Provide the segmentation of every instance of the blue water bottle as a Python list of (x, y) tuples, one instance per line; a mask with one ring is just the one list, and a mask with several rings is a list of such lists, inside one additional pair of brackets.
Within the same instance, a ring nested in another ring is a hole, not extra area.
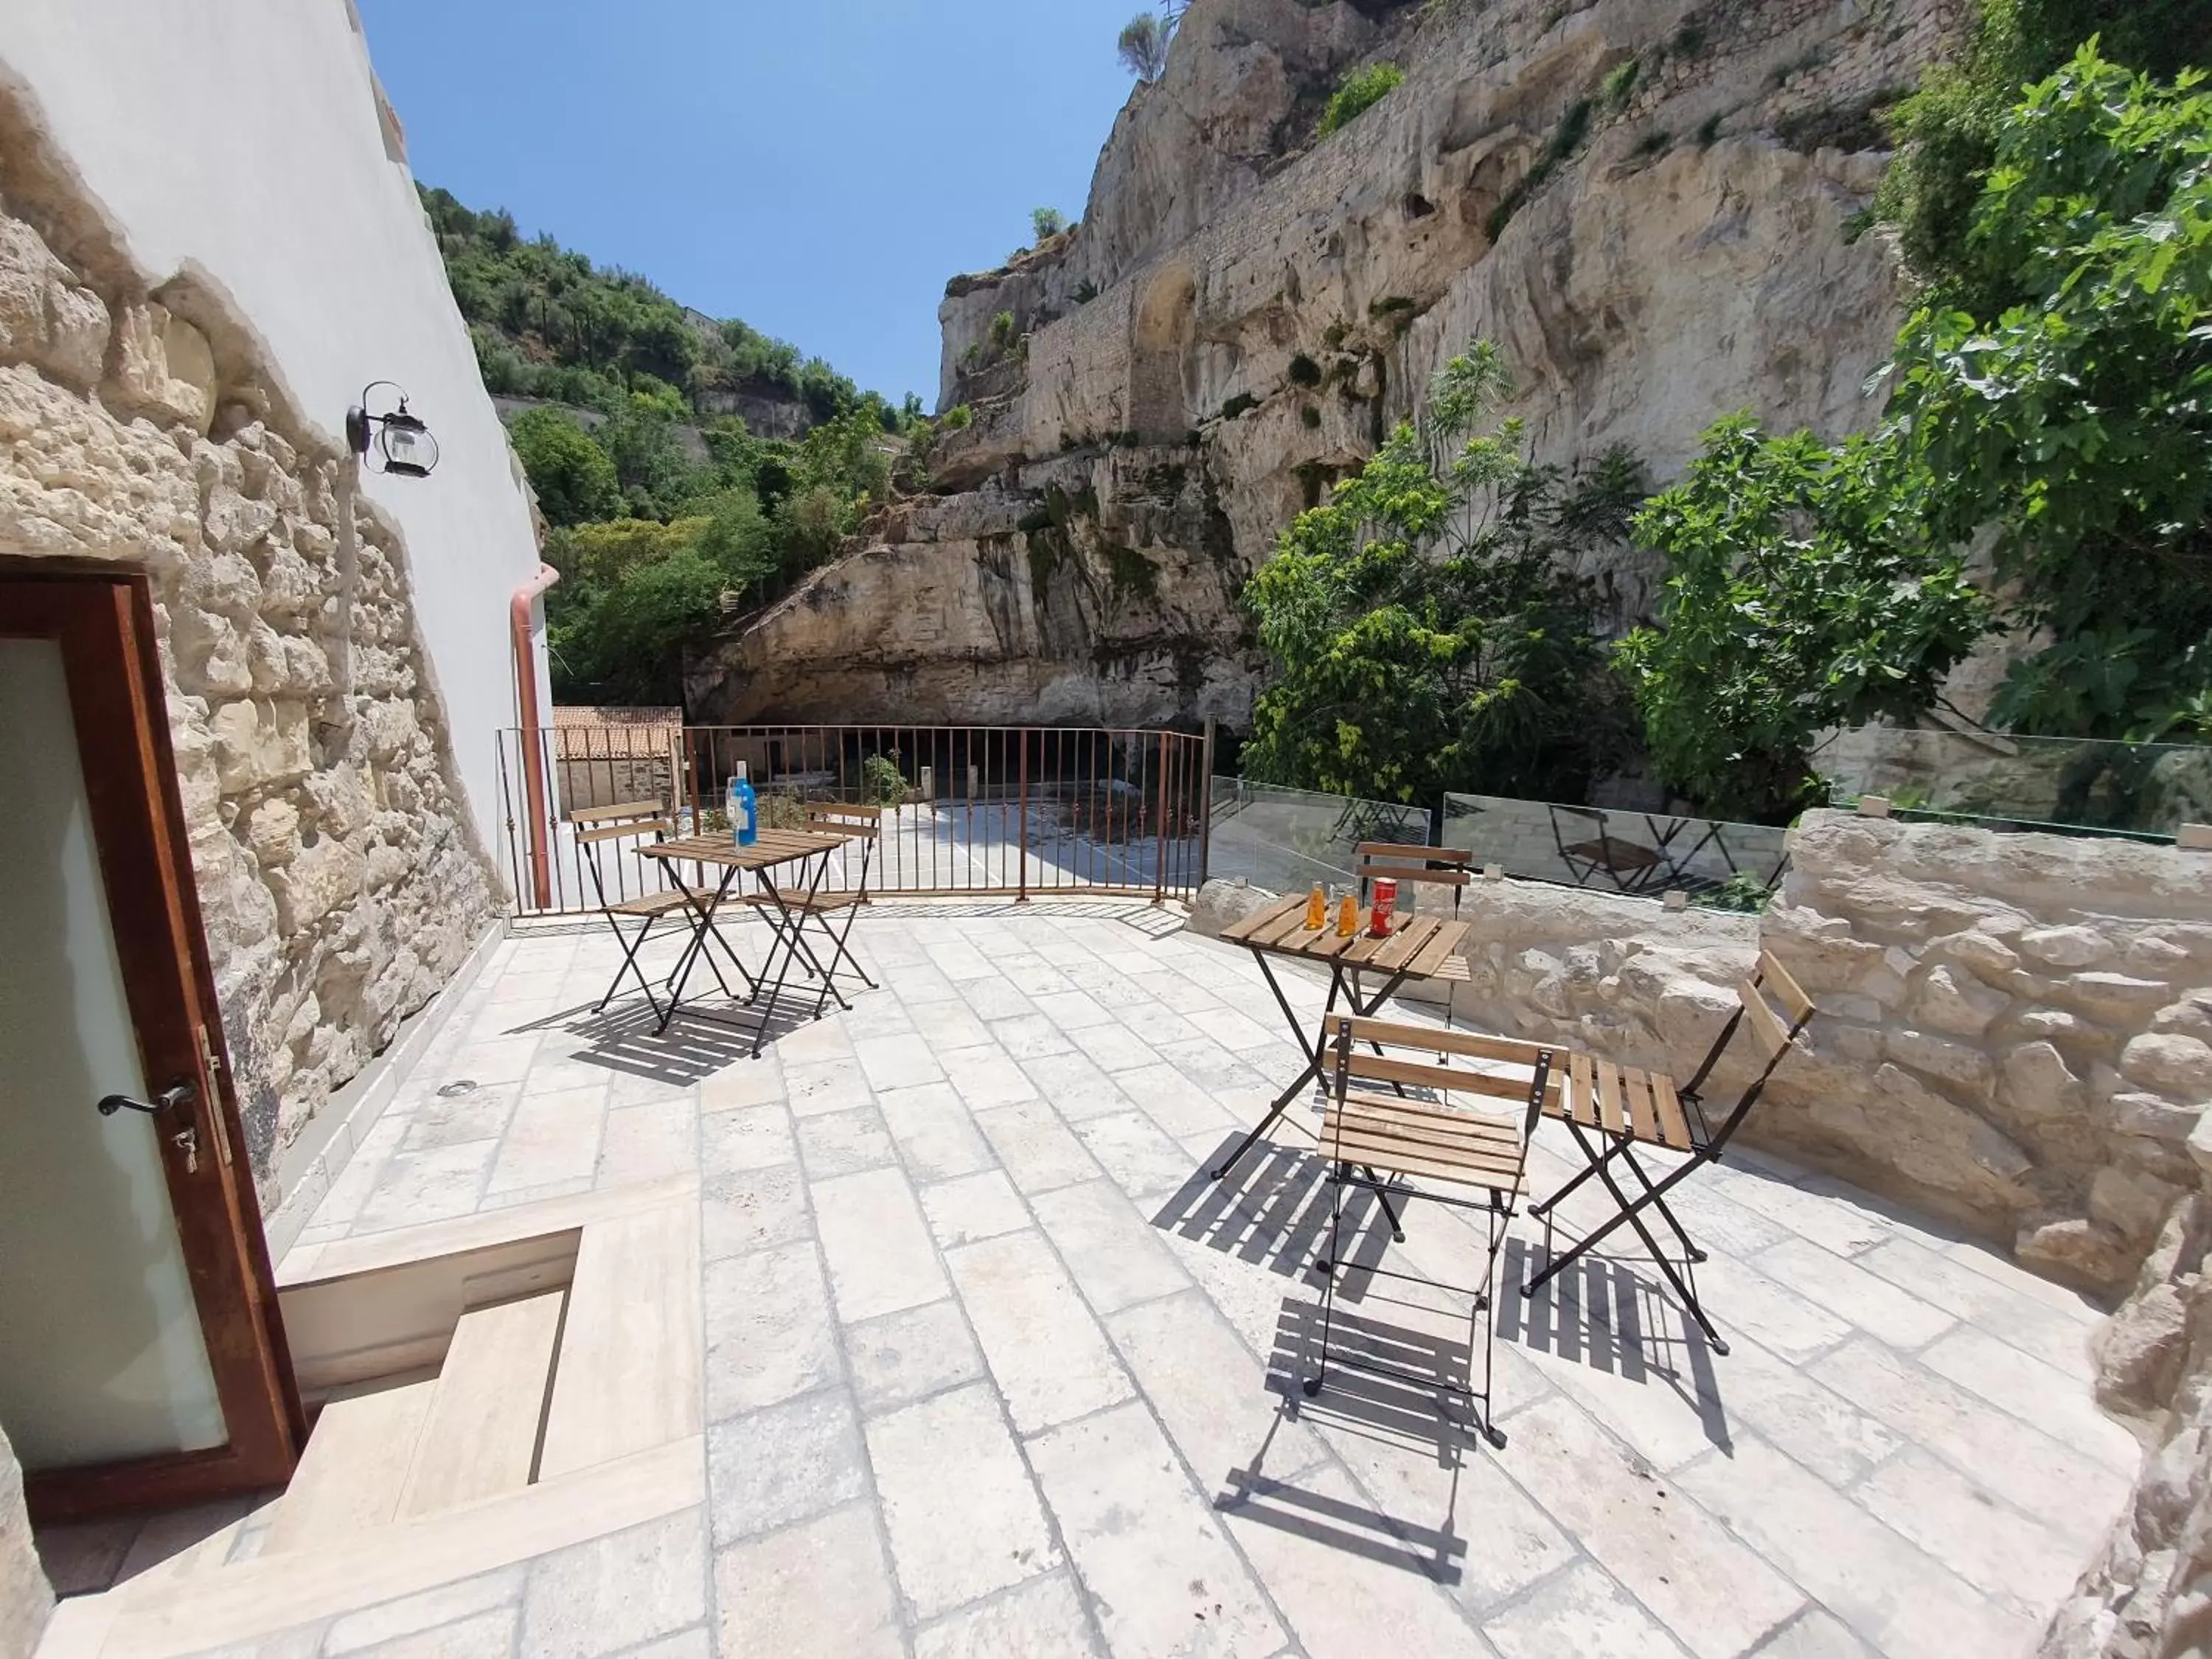
[(736, 772), (729, 784), (727, 815), (736, 845), (754, 846), (757, 837), (757, 799), (747, 777), (747, 762), (738, 761)]

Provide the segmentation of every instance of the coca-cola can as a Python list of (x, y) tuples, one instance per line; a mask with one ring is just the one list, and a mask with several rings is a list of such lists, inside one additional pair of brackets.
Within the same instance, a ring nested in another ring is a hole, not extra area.
[(1376, 878), (1372, 884), (1372, 905), (1370, 933), (1375, 938), (1387, 938), (1391, 932), (1397, 895), (1397, 881), (1393, 878)]

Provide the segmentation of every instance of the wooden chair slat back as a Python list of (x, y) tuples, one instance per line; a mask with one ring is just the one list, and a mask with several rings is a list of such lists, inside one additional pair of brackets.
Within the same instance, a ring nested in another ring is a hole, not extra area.
[(810, 803), (805, 808), (807, 823), (833, 826), (838, 833), (861, 838), (877, 837), (881, 832), (882, 808)]
[(596, 829), (580, 830), (574, 838), (579, 845), (592, 845), (618, 839), (653, 836), (664, 838), (673, 833), (673, 825), (668, 819), (654, 817), (606, 825)]
[(1777, 1059), (1790, 1047), (1790, 1035), (1756, 982), (1747, 978), (1739, 982), (1738, 995), (1756, 1042), (1770, 1061)]
[(569, 823), (580, 826), (593, 825), (618, 819), (661, 816), (665, 809), (659, 799), (617, 804), (592, 808), (576, 809), (567, 815)]
[(1466, 864), (1472, 861), (1472, 851), (1412, 843), (1368, 842), (1358, 844), (1355, 856), (1361, 860), (1380, 859), (1388, 861), (1405, 860)]
[(1346, 1015), (1330, 1015), (1324, 1023), (1324, 1040), (1332, 1041), (1341, 1026), (1350, 1024), (1355, 1042), (1373, 1042), (1437, 1054), (1450, 1054), (1532, 1066), (1546, 1046), (1534, 1042)]
[(1787, 1009), (1793, 1023), (1801, 1026), (1814, 1012), (1814, 1003), (1796, 981), (1769, 951), (1762, 949), (1759, 957), (1758, 977), (1763, 987)]

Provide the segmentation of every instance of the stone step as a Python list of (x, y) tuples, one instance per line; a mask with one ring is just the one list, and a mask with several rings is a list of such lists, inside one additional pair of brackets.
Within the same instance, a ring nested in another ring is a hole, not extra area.
[(390, 1522), (396, 1516), (437, 1386), (434, 1379), (367, 1391), (334, 1401), (324, 1406), (297, 1468), (272, 1520), (262, 1553), (275, 1555), (331, 1542)]
[(402, 1517), (426, 1515), (523, 1487), (533, 1478), (566, 1294), (556, 1290), (493, 1306), (474, 1309), (461, 1316), (440, 1373), (396, 1512)]

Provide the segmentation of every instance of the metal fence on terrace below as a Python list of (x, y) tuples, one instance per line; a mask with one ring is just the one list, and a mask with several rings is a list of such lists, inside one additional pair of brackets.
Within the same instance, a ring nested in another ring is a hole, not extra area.
[[(866, 879), (871, 892), (1030, 897), (1071, 890), (1188, 900), (1204, 879), (1210, 750), (1204, 737), (1167, 730), (1000, 726), (755, 726), (662, 727), (556, 726), (529, 736), (512, 729), (500, 734), (502, 805), (500, 853), (523, 915), (590, 911), (600, 902), (588, 861), (595, 852), (608, 900), (617, 902), (662, 890), (661, 866), (623, 842), (579, 846), (568, 815), (580, 809), (652, 802), (669, 814), (679, 834), (725, 831), (727, 783), (743, 763), (765, 826), (798, 827), (807, 801), (880, 806), (884, 817)], [(835, 855), (824, 889), (850, 890), (860, 879), (860, 842)]]

